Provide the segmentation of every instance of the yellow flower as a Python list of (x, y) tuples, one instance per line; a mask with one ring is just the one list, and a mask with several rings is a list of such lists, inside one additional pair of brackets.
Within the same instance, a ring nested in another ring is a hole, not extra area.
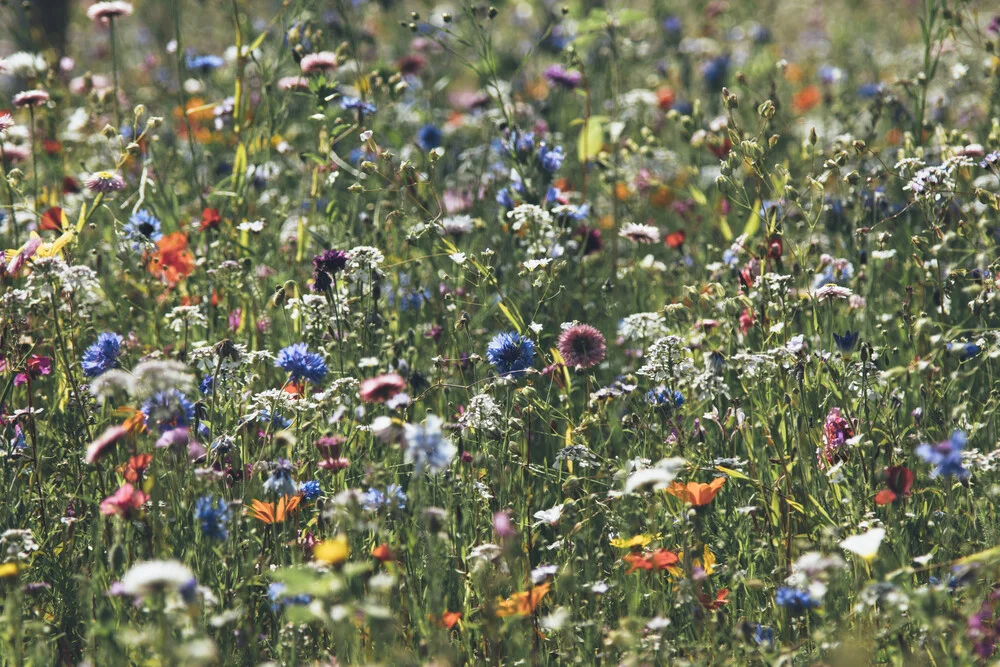
[(13, 562), (8, 562), (0, 565), (0, 579), (15, 576), (17, 575), (19, 569), (17, 563)]
[[(714, 571), (714, 566), (716, 562), (716, 558), (706, 545), (703, 550), (703, 554), (702, 558), (692, 557), (692, 568), (700, 568), (704, 571), (705, 575), (711, 575)], [(680, 566), (675, 566), (667, 569), (673, 577), (682, 577), (684, 573)], [(678, 563), (684, 563), (684, 552), (678, 552)]]
[(630, 549), (638, 547), (643, 548), (647, 546), (652, 541), (661, 538), (661, 534), (641, 534), (628, 538), (617, 538), (610, 540), (610, 544), (615, 547)]
[(313, 549), (313, 554), (316, 560), (332, 565), (338, 565), (346, 561), (350, 554), (350, 548), (346, 536), (339, 535), (331, 540), (326, 540), (316, 545)]

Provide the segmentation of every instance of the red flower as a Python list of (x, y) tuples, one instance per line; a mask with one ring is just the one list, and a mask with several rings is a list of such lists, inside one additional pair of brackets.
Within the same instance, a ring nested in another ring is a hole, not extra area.
[(152, 454), (141, 454), (136, 456), (131, 457), (127, 463), (120, 466), (118, 470), (122, 473), (126, 481), (133, 484), (138, 482), (146, 469), (147, 469), (153, 458)]
[(665, 239), (665, 244), (669, 247), (675, 249), (681, 248), (685, 240), (686, 236), (685, 232), (682, 229), (668, 234)]
[(885, 470), (883, 474), (888, 488), (881, 491), (875, 496), (875, 502), (879, 505), (886, 505), (911, 495), (911, 491), (914, 480), (914, 473), (909, 469), (903, 466), (891, 466)]
[(148, 268), (150, 273), (162, 279), (168, 284), (173, 286), (190, 275), (194, 270), (195, 264), (193, 255), (188, 249), (188, 242), (187, 235), (182, 232), (175, 232), (161, 238), (157, 243), (158, 250), (149, 263)]
[(42, 231), (62, 231), (65, 225), (66, 217), (63, 211), (60, 207), (52, 207), (45, 211), (42, 216), (39, 227)]
[(630, 568), (626, 571), (626, 575), (631, 573), (639, 569), (646, 570), (665, 570), (675, 565), (680, 560), (676, 554), (665, 549), (660, 549), (650, 552), (633, 552), (623, 557), (623, 561), (629, 564)]
[(755, 318), (752, 312), (745, 307), (739, 318), (739, 324), (741, 331), (745, 336), (755, 323)]
[(708, 594), (702, 594), (698, 596), (701, 603), (706, 609), (713, 610), (717, 610), (728, 603), (727, 596), (729, 590), (724, 588), (717, 591), (714, 598)]
[(783, 242), (780, 236), (775, 236), (770, 239), (768, 246), (768, 254), (771, 259), (780, 259), (783, 253)]
[(218, 227), (221, 221), (220, 213), (218, 209), (206, 208), (203, 211), (199, 229), (202, 231), (209, 229)]
[(382, 563), (390, 561), (394, 561), (396, 557), (388, 545), (383, 543), (373, 549), (371, 553), (372, 557)]

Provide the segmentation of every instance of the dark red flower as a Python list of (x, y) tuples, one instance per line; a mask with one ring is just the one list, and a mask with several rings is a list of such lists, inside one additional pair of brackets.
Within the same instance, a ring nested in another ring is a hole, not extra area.
[(881, 505), (889, 504), (910, 496), (912, 492), (912, 487), (915, 476), (911, 470), (903, 466), (891, 466), (884, 471), (883, 475), (887, 488), (879, 492), (875, 497), (876, 504)]

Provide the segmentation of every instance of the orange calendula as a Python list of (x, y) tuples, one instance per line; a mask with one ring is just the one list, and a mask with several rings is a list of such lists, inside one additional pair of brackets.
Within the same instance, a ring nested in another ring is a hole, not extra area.
[(255, 499), (252, 502), (252, 506), (250, 510), (251, 515), (263, 522), (267, 524), (282, 523), (296, 510), (301, 500), (301, 496), (284, 496), (276, 504), (272, 503), (268, 503)]
[(725, 482), (726, 477), (719, 477), (707, 484), (695, 482), (689, 482), (685, 484), (678, 482), (674, 482), (665, 490), (670, 494), (694, 506), (703, 506), (709, 504), (714, 498)]
[(551, 582), (546, 582), (527, 591), (516, 593), (505, 600), (498, 600), (498, 609), (496, 613), (497, 617), (521, 616), (525, 616), (533, 613), (541, 601), (549, 591), (551, 587)]

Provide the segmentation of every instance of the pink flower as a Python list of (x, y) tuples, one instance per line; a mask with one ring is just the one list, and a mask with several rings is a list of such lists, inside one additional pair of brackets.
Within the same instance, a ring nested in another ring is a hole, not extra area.
[(124, 516), (135, 510), (139, 510), (144, 503), (148, 500), (148, 495), (139, 490), (135, 489), (132, 484), (126, 483), (114, 494), (103, 501), (100, 506), (100, 511), (102, 515), (109, 516), (120, 515)]
[(126, 435), (127, 429), (122, 426), (115, 426), (108, 429), (92, 443), (88, 447), (84, 459), (87, 464), (93, 464), (103, 457), (109, 449), (112, 446)]
[(306, 78), (298, 76), (292, 77), (283, 77), (278, 80), (278, 88), (283, 91), (298, 90), (308, 90), (309, 82)]
[(7, 131), (15, 125), (15, 121), (9, 112), (4, 111), (0, 111), (0, 139), (5, 138)]
[(310, 74), (321, 72), (331, 72), (337, 68), (337, 57), (335, 53), (325, 51), (317, 53), (309, 54), (303, 57), (300, 62), (300, 67), (303, 73)]
[(13, 105), (17, 108), (40, 107), (49, 101), (50, 97), (46, 91), (39, 89), (24, 91), (15, 94), (12, 99)]
[(847, 441), (855, 435), (850, 421), (841, 415), (840, 407), (832, 407), (825, 420), (823, 437), (825, 445), (817, 451), (818, 463), (821, 468), (834, 464), (846, 458), (846, 451)]
[(131, 15), (133, 11), (133, 7), (130, 2), (118, 1), (106, 1), (102, 2), (97, 2), (88, 8), (87, 13), (88, 18), (93, 21), (107, 22), (114, 18), (125, 17)]
[(585, 369), (595, 366), (605, 358), (606, 352), (606, 340), (602, 333), (592, 326), (585, 324), (579, 324), (565, 329), (561, 334), (556, 345), (566, 365), (578, 369)]
[(364, 380), (360, 386), (359, 394), (362, 401), (370, 403), (384, 403), (406, 388), (406, 380), (396, 373), (388, 373)]

